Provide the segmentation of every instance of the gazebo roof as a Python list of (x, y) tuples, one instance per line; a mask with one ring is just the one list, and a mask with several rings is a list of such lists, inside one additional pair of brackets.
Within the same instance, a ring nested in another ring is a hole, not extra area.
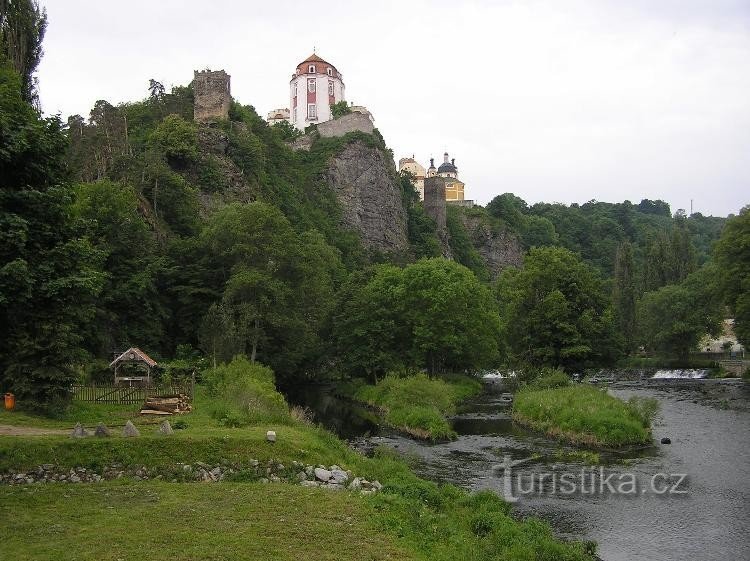
[(112, 361), (109, 366), (110, 368), (114, 367), (121, 362), (142, 362), (146, 364), (150, 367), (157, 365), (156, 361), (155, 361), (145, 353), (136, 347), (131, 347)]

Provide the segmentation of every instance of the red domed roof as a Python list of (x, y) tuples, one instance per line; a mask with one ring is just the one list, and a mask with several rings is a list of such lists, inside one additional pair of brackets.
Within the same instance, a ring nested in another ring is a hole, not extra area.
[(334, 73), (338, 73), (338, 72), (335, 66), (321, 58), (317, 54), (313, 53), (300, 63), (298, 64), (297, 69), (300, 73), (307, 73), (307, 66), (312, 63), (321, 66), (316, 68), (316, 73), (326, 73), (326, 68), (330, 67)]

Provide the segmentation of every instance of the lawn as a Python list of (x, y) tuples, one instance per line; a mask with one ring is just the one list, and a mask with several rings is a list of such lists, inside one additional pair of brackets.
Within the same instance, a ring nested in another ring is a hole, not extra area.
[(513, 419), (518, 423), (543, 432), (551, 436), (575, 443), (596, 446), (619, 446), (633, 444), (642, 444), (651, 442), (650, 422), (656, 411), (655, 402), (634, 400), (625, 402), (591, 385), (583, 384), (563, 387), (540, 389), (527, 388), (520, 391), (515, 395), (513, 406)]
[(2, 558), (16, 561), (71, 560), (121, 561), (146, 559), (195, 560), (283, 560), (314, 559), (320, 561), (356, 560), (423, 559), (407, 550), (393, 533), (381, 533), (373, 522), (375, 512), (371, 504), (350, 493), (338, 493), (282, 484), (176, 484), (149, 482), (140, 484), (44, 485), (0, 488), (0, 518), (3, 522)]
[(376, 385), (368, 385), (360, 387), (355, 394), (356, 399), (377, 407), (383, 410), (385, 423), (418, 438), (435, 440), (452, 438), (456, 436), (445, 416), (455, 413), (457, 404), (481, 391), (481, 384), (477, 380), (461, 376), (456, 376), (445, 378), (430, 378), (423, 373), (414, 376), (402, 377), (388, 375)]

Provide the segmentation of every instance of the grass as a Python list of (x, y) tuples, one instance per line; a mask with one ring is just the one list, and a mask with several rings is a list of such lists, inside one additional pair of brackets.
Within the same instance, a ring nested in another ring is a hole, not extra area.
[(571, 386), (537, 390), (529, 388), (521, 390), (516, 394), (513, 405), (513, 419), (520, 424), (570, 442), (595, 446), (618, 446), (651, 442), (650, 421), (656, 411), (656, 402), (633, 400), (626, 403), (590, 385), (575, 385)]
[[(440, 485), (417, 478), (397, 455), (378, 450), (374, 458), (365, 457), (328, 432), (270, 408), (263, 418), (254, 415), (252, 424), (228, 427), (217, 414), (217, 396), (198, 386), (194, 412), (169, 419), (183, 421), (187, 427), (166, 438), (155, 435), (155, 428), (135, 419), (143, 436), (75, 439), (66, 436), (0, 437), (0, 472), (26, 470), (48, 462), (61, 468), (82, 467), (98, 469), (118, 462), (125, 468), (146, 465), (151, 473), (178, 475), (180, 463), (240, 463), (273, 459), (288, 466), (294, 459), (309, 464), (337, 464), (361, 476), (384, 483), (383, 491), (371, 497), (306, 488), (299, 485), (232, 481), (209, 484), (180, 482), (120, 480), (88, 484), (38, 484), (23, 486), (0, 486), (0, 518), (3, 522), (3, 558), (18, 560), (104, 560), (158, 558), (181, 560), (267, 559), (374, 560), (387, 559), (452, 561), (531, 560), (591, 561), (592, 544), (559, 542), (547, 524), (534, 519), (519, 521), (510, 516), (510, 506), (493, 493), (472, 494), (450, 485)], [(427, 395), (432, 406), (450, 410), (455, 402), (477, 390), (472, 380), (446, 382), (419, 380), (397, 382), (390, 390), (403, 389), (404, 395), (387, 401), (404, 404)], [(85, 421), (112, 423), (129, 412), (102, 407), (89, 413)], [(28, 413), (12, 414), (28, 426), (46, 422)], [(264, 439), (267, 429), (276, 430), (278, 440), (271, 444)], [(69, 424), (78, 419), (67, 417), (49, 422)], [(81, 415), (83, 410), (74, 408), (69, 414)], [(261, 399), (270, 398), (265, 387)]]
[(393, 559), (415, 560), (421, 558), (400, 545), (396, 535), (379, 532), (372, 520), (375, 513), (372, 505), (349, 493), (334, 493), (290, 485), (237, 484), (193, 485), (150, 482), (138, 485), (114, 483), (98, 485), (8, 487), (0, 491), (0, 518), (3, 522), (3, 557), (17, 561), (74, 560), (110, 561), (133, 559), (207, 560), (270, 559), (291, 561), (304, 558), (334, 561), (344, 559), (382, 560)]
[(383, 410), (385, 423), (418, 438), (435, 440), (455, 438), (455, 434), (445, 416), (455, 413), (457, 403), (481, 392), (481, 384), (476, 380), (467, 377), (429, 378), (425, 373), (412, 376), (404, 377), (388, 375), (376, 385), (361, 386), (354, 396), (360, 400)]

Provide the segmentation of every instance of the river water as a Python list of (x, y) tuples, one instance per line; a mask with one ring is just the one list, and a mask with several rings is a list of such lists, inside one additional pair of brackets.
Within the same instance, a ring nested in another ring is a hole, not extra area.
[[(439, 482), (449, 482), (471, 490), (489, 489), (518, 499), (513, 508), (517, 516), (533, 515), (548, 521), (561, 538), (597, 541), (599, 556), (605, 561), (750, 560), (750, 385), (738, 380), (660, 379), (610, 384), (609, 392), (624, 399), (634, 396), (657, 398), (661, 407), (654, 424), (654, 446), (622, 451), (594, 451), (568, 446), (512, 424), (508, 402), (491, 390), (464, 404), (452, 423), (460, 437), (452, 442), (432, 444), (416, 441), (380, 428), (373, 413), (331, 396), (324, 388), (309, 388), (291, 397), (291, 402), (308, 404), (323, 425), (360, 446), (387, 445), (407, 456), (419, 476)], [(506, 459), (521, 462), (511, 468), (510, 488), (504, 475), (509, 471), (496, 469)], [(562, 475), (567, 473), (575, 488), (563, 494)], [(671, 438), (671, 444), (659, 444), (663, 437)]]

